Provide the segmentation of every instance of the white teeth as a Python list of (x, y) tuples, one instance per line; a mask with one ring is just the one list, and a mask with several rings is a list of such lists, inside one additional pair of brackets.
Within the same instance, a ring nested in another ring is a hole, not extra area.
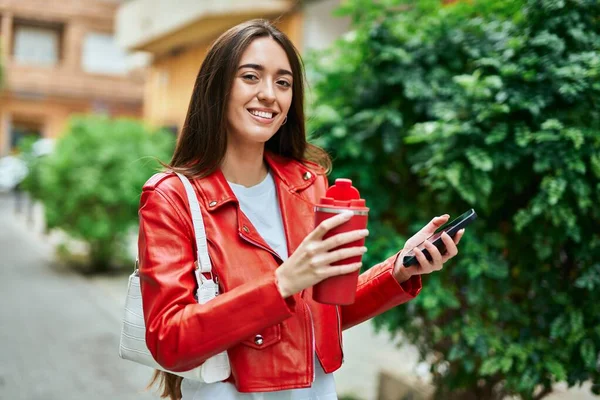
[(250, 113), (254, 115), (259, 116), (263, 118), (267, 118), (270, 119), (273, 117), (273, 113), (260, 111), (255, 110), (251, 110)]

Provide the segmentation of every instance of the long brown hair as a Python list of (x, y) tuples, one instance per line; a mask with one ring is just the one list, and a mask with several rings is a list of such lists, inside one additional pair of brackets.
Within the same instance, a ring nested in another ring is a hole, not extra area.
[[(293, 76), (292, 91), (292, 101), (286, 122), (272, 138), (268, 140), (265, 146), (268, 151), (302, 162), (306, 160), (319, 164), (326, 171), (331, 170), (331, 162), (327, 153), (322, 149), (307, 142), (305, 127), (304, 104), (304, 69), (300, 55), (290, 39), (267, 20), (255, 19), (238, 25), (225, 32), (214, 42), (202, 64), (196, 79), (185, 122), (170, 163), (164, 166), (170, 170), (182, 173), (189, 177), (204, 177), (209, 175), (219, 167), (225, 155), (227, 145), (226, 114), (229, 92), (242, 54), (253, 40), (263, 37), (271, 37), (285, 50), (291, 66)], [(176, 375), (156, 370), (148, 387), (157, 384), (161, 398), (176, 400), (181, 399), (181, 386), (182, 378)]]
[(209, 175), (219, 167), (225, 155), (227, 144), (227, 126), (226, 113), (230, 90), (241, 56), (250, 43), (257, 38), (270, 37), (280, 45), (286, 53), (292, 69), (293, 78), (292, 89), (292, 102), (287, 117), (287, 121), (272, 138), (267, 141), (265, 147), (270, 152), (300, 161), (308, 160), (317, 163), (327, 171), (331, 170), (331, 162), (327, 153), (322, 149), (307, 142), (305, 127), (304, 104), (304, 72), (303, 63), (298, 51), (288, 37), (267, 20), (255, 19), (235, 26), (224, 33), (214, 42), (202, 64), (196, 79), (185, 122), (170, 163), (167, 167), (171, 170), (182, 173), (190, 177), (203, 177)]

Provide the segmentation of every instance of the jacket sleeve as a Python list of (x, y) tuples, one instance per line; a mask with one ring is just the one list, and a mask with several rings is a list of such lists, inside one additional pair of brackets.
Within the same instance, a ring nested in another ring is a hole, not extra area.
[(197, 367), (210, 357), (231, 347), (265, 328), (279, 323), (293, 314), (294, 302), (292, 298), (284, 300), (279, 293), (274, 276), (266, 276), (261, 280), (244, 284), (218, 296), (205, 304), (198, 304), (193, 295), (196, 288), (194, 269), (195, 256), (191, 224), (186, 224), (184, 214), (171, 197), (159, 188), (143, 189), (139, 211), (140, 225), (138, 244), (141, 285), (146, 332), (146, 343), (155, 360), (163, 367), (172, 371), (186, 371)]
[(347, 329), (408, 301), (416, 297), (421, 290), (422, 284), (420, 276), (413, 276), (408, 280), (400, 284), (392, 274), (395, 261), (399, 254), (399, 253), (374, 266), (359, 276), (355, 301), (352, 305), (341, 306), (342, 329)]

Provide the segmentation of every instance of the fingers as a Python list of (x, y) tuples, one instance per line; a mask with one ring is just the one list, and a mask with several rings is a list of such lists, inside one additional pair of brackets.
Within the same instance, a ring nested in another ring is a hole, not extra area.
[(431, 258), (431, 264), (436, 265), (440, 265), (443, 263), (442, 256), (438, 248), (429, 241), (427, 239), (424, 243), (424, 247), (427, 249), (429, 254)]
[(417, 270), (416, 274), (428, 274), (432, 272), (441, 270), (443, 267), (443, 259), (440, 252), (434, 245), (427, 241), (425, 245), (429, 253), (432, 260), (430, 262), (425, 255), (423, 251), (418, 248), (413, 249), (414, 254), (418, 261), (418, 266), (411, 267)]
[(435, 217), (416, 234), (427, 234), (427, 237), (428, 236), (432, 234), (441, 226), (447, 222), (450, 216), (447, 214), (445, 214), (441, 216)]
[(454, 238), (454, 242), (457, 246), (458, 245), (465, 232), (465, 229), (462, 229), (458, 231)]
[(361, 256), (367, 251), (367, 247), (361, 246), (363, 247), (354, 247), (344, 248), (329, 252), (323, 253), (313, 258), (313, 265), (326, 265), (330, 264), (352, 257)]
[(447, 214), (443, 214), (443, 215), (436, 217), (433, 218), (430, 222), (430, 224), (432, 224), (436, 226), (436, 229), (441, 226), (448, 221), (448, 220), (450, 216)]
[(353, 211), (346, 211), (323, 221), (306, 237), (312, 240), (317, 240), (322, 239), (325, 234), (332, 229), (346, 222), (351, 219), (353, 215)]
[(457, 255), (458, 251), (456, 244), (449, 235), (445, 232), (441, 235), (441, 240), (442, 240), (446, 248), (446, 252), (444, 255), (443, 259), (444, 262)]
[(423, 274), (424, 273), (428, 273), (432, 271), (433, 269), (429, 261), (424, 254), (423, 251), (416, 247), (416, 248), (413, 249), (414, 254), (417, 259), (419, 263), (419, 269), (420, 269), (419, 273)]
[(323, 241), (322, 244), (323, 249), (326, 251), (339, 247), (343, 245), (357, 241), (366, 237), (370, 232), (366, 229), (362, 230), (356, 230), (335, 235)]
[(363, 262), (357, 262), (348, 264), (336, 266), (327, 266), (321, 269), (320, 272), (321, 277), (324, 279), (335, 276), (347, 274), (355, 271), (361, 268)]

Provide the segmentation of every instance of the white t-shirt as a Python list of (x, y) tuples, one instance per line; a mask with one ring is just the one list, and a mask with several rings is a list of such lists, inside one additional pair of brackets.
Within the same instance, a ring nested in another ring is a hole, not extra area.
[[(310, 388), (285, 390), (272, 392), (239, 393), (233, 384), (224, 382), (205, 384), (195, 381), (184, 379), (181, 386), (182, 394), (182, 400), (204, 400), (208, 399), (229, 400), (337, 400), (335, 382), (332, 374), (326, 374), (318, 361), (316, 353), (314, 353), (314, 362), (315, 380)], [(249, 188), (229, 182), (230, 187), (238, 199), (241, 210), (248, 218), (261, 236), (266, 242), (280, 257), (284, 262), (288, 257), (288, 251), (282, 218), (273, 177), (269, 171), (266, 178), (260, 183)]]

